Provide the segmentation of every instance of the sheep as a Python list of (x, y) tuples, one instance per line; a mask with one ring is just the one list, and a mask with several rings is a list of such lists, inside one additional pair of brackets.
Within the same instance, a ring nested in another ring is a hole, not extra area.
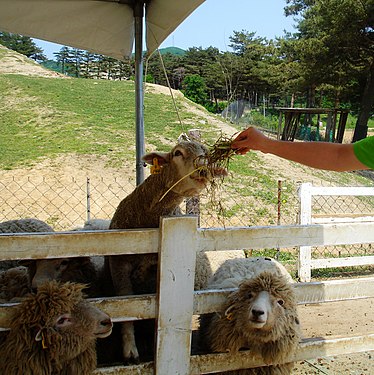
[(5, 221), (0, 223), (0, 233), (19, 233), (40, 232), (52, 232), (54, 231), (52, 227), (46, 223), (42, 221), (35, 218), (27, 218), (25, 219), (21, 219)]
[(249, 349), (251, 354), (262, 357), (265, 363), (277, 363), (257, 368), (225, 372), (219, 374), (242, 375), (290, 375), (293, 363), (285, 363), (289, 357), (297, 349), (300, 338), (300, 327), (297, 312), (297, 305), (295, 295), (289, 279), (273, 262), (267, 263), (273, 265), (273, 269), (267, 266), (263, 267), (268, 269), (256, 271), (254, 265), (260, 265), (260, 270), (267, 261), (264, 257), (262, 260), (249, 263), (248, 277), (244, 276), (240, 282), (232, 261), (229, 265), (223, 264), (220, 270), (221, 285), (217, 274), (212, 279), (209, 288), (226, 287), (225, 277), (234, 280), (233, 284), (239, 282), (239, 288), (231, 294), (218, 313), (200, 316), (200, 345), (209, 351), (234, 353), (242, 349)]
[(194, 290), (201, 290), (206, 288), (210, 279), (213, 275), (219, 268), (224, 262), (230, 259), (244, 259), (245, 255), (244, 251), (232, 250), (228, 250), (224, 251), (205, 251), (197, 252), (196, 257), (196, 264), (194, 286)]
[(72, 230), (75, 231), (80, 231), (99, 230), (108, 230), (110, 225), (111, 220), (105, 219), (90, 219), (85, 222), (83, 227), (79, 227)]
[[(131, 193), (120, 202), (112, 218), (109, 229), (159, 228), (160, 217), (174, 214), (179, 211), (179, 206), (185, 198), (198, 195), (207, 185), (212, 178), (226, 175), (227, 171), (222, 168), (205, 168), (208, 150), (203, 144), (185, 137), (168, 153), (154, 152), (143, 155), (143, 161), (154, 166), (156, 173), (152, 174)], [(105, 259), (108, 263), (113, 284), (116, 295), (125, 295), (151, 293), (156, 292), (157, 254), (133, 254), (135, 255), (110, 256)], [(126, 361), (138, 361), (139, 355), (135, 340), (133, 322), (122, 323), (123, 351), (123, 356)]]
[(83, 297), (82, 289), (85, 285), (73, 283), (62, 284), (56, 281), (50, 281), (41, 286), (36, 294), (29, 294), (12, 312), (10, 320), (10, 329), (0, 347), (0, 373), (10, 375), (89, 375), (96, 367), (96, 359), (95, 342), (97, 338), (103, 338), (109, 336), (112, 330), (112, 323), (109, 316), (89, 303)]
[(29, 285), (28, 268), (21, 266), (16, 267), (12, 268), (0, 272), (0, 303), (12, 302), (16, 302), (21, 300), (21, 298), (31, 292), (30, 283)]
[[(71, 258), (66, 258), (46, 259), (21, 261), (21, 264), (27, 266), (29, 271), (29, 278), (31, 287), (35, 289), (46, 281), (51, 280), (58, 280), (64, 282), (68, 281), (89, 284), (86, 293), (89, 297), (97, 297), (101, 295), (103, 290), (109, 289), (105, 285), (104, 280), (103, 257), (73, 257)], [(102, 219), (95, 219), (86, 221), (83, 228), (76, 228), (72, 231), (107, 230), (111, 221)]]
[[(34, 218), (27, 218), (23, 219), (10, 220), (4, 222), (0, 222), (0, 233), (22, 233), (45, 232), (52, 232), (54, 231), (52, 227), (46, 223), (38, 219)], [(18, 261), (0, 261), (0, 270), (6, 270), (18, 266)]]
[(69, 258), (42, 259), (32, 260), (24, 260), (20, 262), (23, 265), (28, 267), (29, 282), (32, 289), (36, 289), (41, 285), (47, 281), (56, 280), (63, 282), (67, 282), (67, 281), (87, 284), (88, 285), (86, 293), (89, 297), (98, 297), (101, 293), (101, 276), (98, 272), (93, 261), (90, 257), (73, 257)]
[(269, 271), (276, 272), (285, 277), (290, 284), (294, 282), (290, 274), (282, 264), (274, 259), (269, 257), (248, 257), (250, 258), (239, 259), (228, 259), (217, 269), (208, 281), (208, 285), (210, 289), (220, 289), (237, 288), (243, 280), (253, 278), (263, 271)]

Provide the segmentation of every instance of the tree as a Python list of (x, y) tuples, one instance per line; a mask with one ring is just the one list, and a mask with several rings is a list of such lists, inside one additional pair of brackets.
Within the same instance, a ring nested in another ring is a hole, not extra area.
[[(372, 111), (374, 103), (374, 2), (370, 0), (287, 0), (286, 15), (302, 15), (298, 25), (300, 45), (304, 51), (302, 57), (309, 76), (318, 77), (320, 83), (329, 84), (336, 89), (337, 100), (342, 92), (353, 85), (361, 89), (360, 96), (359, 111), (353, 140), (354, 142), (367, 136), (367, 123)], [(364, 79), (365, 83), (362, 87), (359, 83)]]
[(30, 37), (22, 36), (22, 35), (5, 32), (0, 32), (0, 43), (6, 47), (24, 55), (34, 60), (39, 62), (46, 61), (47, 57), (44, 54), (42, 49), (36, 46), (36, 45)]
[(196, 103), (203, 105), (207, 102), (206, 86), (203, 78), (198, 75), (189, 75), (184, 78), (182, 85), (183, 89), (182, 90), (185, 96)]

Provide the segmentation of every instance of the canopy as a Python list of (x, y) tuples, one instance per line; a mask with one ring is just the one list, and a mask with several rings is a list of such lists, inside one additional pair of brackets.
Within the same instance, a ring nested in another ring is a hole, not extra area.
[(137, 185), (144, 180), (143, 164), (141, 160), (144, 150), (143, 87), (143, 19), (144, 5), (146, 9), (146, 43), (148, 54), (152, 53), (182, 21), (200, 5), (205, 0), (37, 0), (0, 0), (0, 31), (14, 33), (45, 40), (105, 55), (118, 59), (124, 59), (132, 54), (135, 39), (135, 106), (136, 128), (136, 175)]
[(0, 31), (20, 34), (98, 53), (120, 59), (132, 55), (134, 38), (135, 33), (134, 10), (138, 4), (146, 3), (146, 44), (148, 53), (153, 52), (181, 22), (201, 4), (204, 0), (113, 0), (0, 0)]

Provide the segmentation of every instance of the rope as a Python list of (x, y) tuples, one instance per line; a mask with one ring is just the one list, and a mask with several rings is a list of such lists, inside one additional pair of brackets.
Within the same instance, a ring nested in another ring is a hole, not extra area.
[(157, 49), (158, 55), (159, 53), (160, 60), (162, 67), (167, 83), (170, 93), (177, 116), (180, 124), (184, 132), (185, 132), (184, 126), (182, 123), (176, 103), (172, 90), (169, 80), (164, 63), (162, 56), (159, 50), (160, 49)]

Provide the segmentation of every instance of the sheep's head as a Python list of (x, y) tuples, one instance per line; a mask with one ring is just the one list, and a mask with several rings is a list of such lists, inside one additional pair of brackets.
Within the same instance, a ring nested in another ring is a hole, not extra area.
[(44, 284), (38, 288), (38, 292), (34, 295), (30, 295), (17, 307), (12, 320), (11, 331), (17, 332), (21, 329), (29, 332), (30, 338), (36, 345), (40, 345), (40, 350), (44, 350), (57, 361), (66, 361), (72, 359), (91, 346), (97, 338), (103, 338), (109, 336), (112, 330), (112, 323), (109, 316), (83, 299), (82, 289), (84, 285), (72, 283), (61, 284), (55, 281), (51, 281)]
[(206, 146), (197, 141), (188, 139), (189, 140), (182, 140), (168, 153), (155, 152), (144, 155), (143, 161), (153, 166), (155, 158), (160, 167), (167, 173), (167, 187), (173, 192), (186, 197), (197, 195), (205, 188), (209, 182), (218, 177), (227, 175), (226, 169), (209, 166), (207, 161), (208, 149)]
[(74, 281), (85, 282), (82, 280), (77, 278), (81, 274), (76, 270), (89, 269), (91, 261), (89, 257), (76, 257), (72, 258), (61, 258), (49, 259), (27, 260), (21, 261), (21, 264), (29, 268), (28, 270), (31, 287), (35, 290), (41, 285), (48, 281), (55, 280), (62, 281), (60, 282)]
[(233, 321), (235, 328), (239, 330), (251, 340), (255, 339), (264, 342), (277, 340), (286, 335), (299, 324), (296, 311), (296, 304), (293, 289), (284, 277), (270, 272), (264, 272), (253, 279), (247, 280), (242, 283), (237, 291), (232, 294), (229, 298), (229, 302), (225, 311), (225, 318)]

